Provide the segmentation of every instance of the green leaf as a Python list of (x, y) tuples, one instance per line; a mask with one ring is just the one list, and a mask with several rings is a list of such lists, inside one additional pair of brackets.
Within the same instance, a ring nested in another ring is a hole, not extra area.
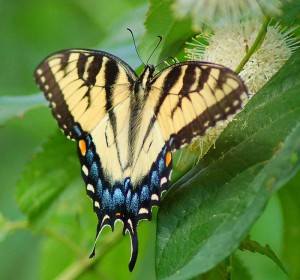
[(36, 94), (25, 96), (19, 96), (15, 97), (11, 96), (4, 96), (0, 97), (0, 125), (4, 124), (6, 122), (10, 119), (14, 117), (23, 117), (24, 114), (28, 111), (39, 106), (46, 106), (46, 101), (44, 97), (43, 97), (41, 93), (37, 94)]
[[(115, 22), (119, 21), (125, 15), (130, 13), (142, 4), (143, 4), (147, 1), (143, 0), (137, 0), (133, 1), (123, 0), (112, 0), (108, 2), (105, 1), (91, 0), (88, 1), (76, 0), (76, 4), (89, 16), (98, 28), (103, 30), (103, 33), (107, 32), (112, 29), (110, 28)], [(99, 11), (100, 13), (101, 16), (99, 16)]]
[[(284, 218), (284, 236), (282, 244), (283, 244), (283, 260), (289, 265), (288, 269), (289, 271), (290, 279), (300, 279), (300, 268), (299, 264), (300, 256), (300, 245), (299, 241), (300, 233), (300, 203), (299, 205), (300, 197), (300, 171), (297, 175), (283, 188), (279, 191), (279, 198), (282, 206), (282, 210)], [(295, 157), (291, 160), (294, 161)]]
[(282, 11), (283, 9), (282, 15), (279, 20), (287, 26), (296, 26), (300, 24), (300, 1), (298, 0), (294, 0), (290, 1), (284, 1), (283, 4)]
[(262, 213), (267, 202), (272, 193), (284, 185), (296, 174), (300, 167), (300, 89), (300, 55), (298, 50), (262, 90), (253, 98), (239, 115), (236, 121), (231, 123), (221, 136), (216, 143), (216, 148), (209, 151), (200, 163), (175, 184), (172, 190), (165, 198), (159, 212), (156, 251), (156, 266), (158, 279), (188, 279), (207, 271), (216, 265), (235, 250), (246, 236), (252, 225)]
[(272, 260), (273, 260), (276, 265), (286, 274), (288, 274), (288, 273), (283, 265), (279, 259), (269, 245), (267, 245), (263, 246), (256, 241), (250, 239), (249, 235), (244, 241), (240, 244), (239, 249), (243, 251), (245, 250), (249, 251), (253, 253), (258, 253), (262, 255), (264, 255), (268, 257)]
[(150, 62), (154, 64), (161, 62), (161, 60), (168, 58), (166, 57), (177, 55), (178, 51), (184, 49), (184, 38), (189, 39), (194, 33), (191, 28), (191, 21), (189, 18), (185, 19), (178, 19), (174, 14), (172, 10), (172, 0), (152, 0), (150, 6), (145, 23), (146, 32), (140, 44), (143, 48), (141, 52), (141, 56), (148, 58), (154, 49), (158, 42), (156, 38), (159, 35), (163, 37), (163, 39), (159, 49), (153, 55)]
[(27, 214), (31, 222), (39, 222), (42, 224), (46, 223), (45, 216), (53, 211), (55, 203), (59, 197), (80, 175), (79, 161), (76, 157), (75, 146), (63, 136), (59, 131), (42, 146), (42, 150), (36, 154), (28, 164), (17, 184), (16, 197), (19, 208), (26, 214)]

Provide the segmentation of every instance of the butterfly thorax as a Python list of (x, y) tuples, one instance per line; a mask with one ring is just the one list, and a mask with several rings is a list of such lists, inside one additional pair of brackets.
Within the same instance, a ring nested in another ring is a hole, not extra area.
[(150, 80), (152, 80), (155, 69), (153, 65), (147, 65), (139, 77), (135, 82), (134, 86), (134, 90), (132, 94), (130, 103), (131, 113), (130, 119), (129, 138), (130, 155), (131, 163), (129, 164), (133, 164), (135, 152), (136, 143), (138, 136), (140, 130), (142, 117), (140, 117), (144, 115), (144, 108), (146, 101), (148, 97)]

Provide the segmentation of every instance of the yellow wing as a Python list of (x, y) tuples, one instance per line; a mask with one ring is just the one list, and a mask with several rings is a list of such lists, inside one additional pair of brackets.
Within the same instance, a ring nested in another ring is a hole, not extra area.
[(111, 123), (115, 123), (113, 109), (129, 97), (137, 76), (130, 66), (113, 55), (101, 51), (78, 49), (60, 51), (50, 56), (41, 63), (37, 68), (35, 72), (35, 78), (37, 83), (49, 101), (52, 112), (60, 127), (68, 138), (75, 139), (79, 139), (82, 133), (86, 134), (90, 133), (106, 114), (108, 113)]
[(247, 90), (244, 84), (237, 74), (223, 66), (211, 63), (191, 61), (182, 63), (175, 64), (163, 70), (152, 79), (150, 86), (148, 104), (154, 108), (154, 113), (161, 129), (163, 137), (166, 142), (173, 138), (172, 150), (178, 149), (184, 145), (189, 143), (194, 138), (205, 133), (208, 128), (215, 126), (218, 121), (226, 119), (229, 115), (234, 113), (241, 108), (243, 97), (247, 95)]

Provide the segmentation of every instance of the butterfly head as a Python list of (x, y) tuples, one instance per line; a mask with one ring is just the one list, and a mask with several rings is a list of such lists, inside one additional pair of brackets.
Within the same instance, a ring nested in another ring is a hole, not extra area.
[(135, 93), (146, 92), (147, 92), (147, 89), (154, 75), (155, 69), (154, 65), (150, 64), (146, 65), (143, 71), (135, 83)]
[(144, 88), (146, 88), (146, 85), (149, 84), (149, 83), (152, 79), (154, 75), (155, 70), (155, 66), (151, 64), (147, 64), (149, 65), (146, 65), (141, 75), (140, 76), (141, 81)]

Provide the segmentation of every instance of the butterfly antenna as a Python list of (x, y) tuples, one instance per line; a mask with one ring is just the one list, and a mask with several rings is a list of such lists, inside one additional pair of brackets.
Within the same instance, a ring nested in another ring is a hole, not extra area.
[(131, 29), (127, 28), (127, 29), (131, 34), (133, 41), (136, 52), (140, 60), (145, 67), (146, 65), (145, 64), (141, 58), (137, 49), (136, 43), (135, 40), (134, 35)]
[(156, 46), (150, 55), (146, 63), (148, 66), (148, 63), (155, 51), (156, 51), (162, 40), (162, 36), (158, 35), (157, 38), (158, 36), (159, 40)]

